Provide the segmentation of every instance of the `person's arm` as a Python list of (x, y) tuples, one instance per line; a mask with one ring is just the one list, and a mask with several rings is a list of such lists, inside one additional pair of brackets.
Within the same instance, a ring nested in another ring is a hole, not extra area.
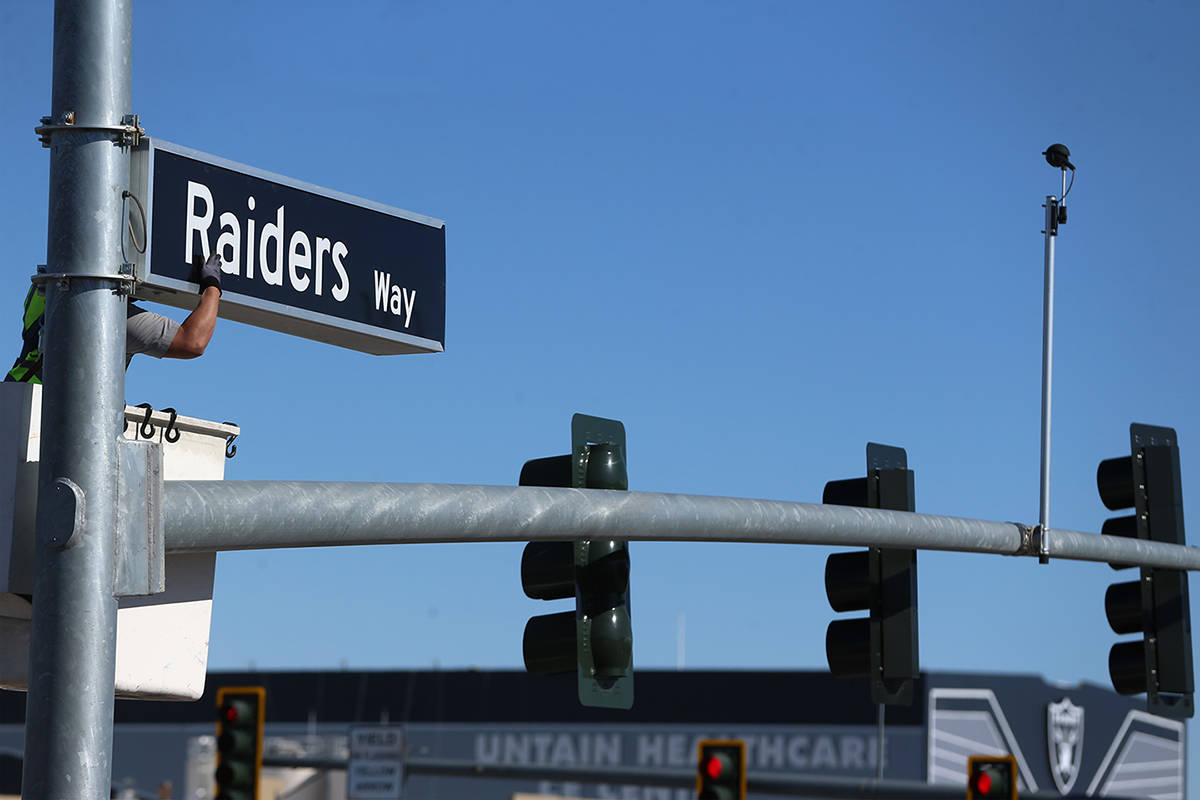
[(213, 335), (217, 319), (220, 295), (219, 285), (209, 285), (203, 288), (199, 304), (181, 324), (164, 357), (170, 358), (189, 359), (202, 356)]
[(215, 329), (221, 292), (221, 256), (214, 250), (199, 268), (198, 279), (201, 297), (198, 305), (180, 326), (164, 356), (168, 358), (190, 359), (202, 356), (211, 339)]

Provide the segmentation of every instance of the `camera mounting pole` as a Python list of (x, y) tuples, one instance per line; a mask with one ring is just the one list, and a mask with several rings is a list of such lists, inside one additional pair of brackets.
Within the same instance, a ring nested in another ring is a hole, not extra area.
[(1073, 182), (1075, 166), (1069, 161), (1070, 150), (1063, 144), (1053, 144), (1042, 153), (1048, 164), (1061, 170), (1062, 178), (1062, 192), (1059, 199), (1052, 195), (1045, 197), (1044, 258), (1043, 348), (1042, 355), (1041, 436), (1039, 521), (1037, 535), (1039, 563), (1048, 564), (1050, 551), (1049, 541), (1051, 402), (1052, 353), (1053, 343), (1054, 267), (1055, 242), (1059, 224), (1065, 224), (1067, 219), (1065, 196), (1069, 190), (1066, 179), (1067, 170), (1071, 169)]

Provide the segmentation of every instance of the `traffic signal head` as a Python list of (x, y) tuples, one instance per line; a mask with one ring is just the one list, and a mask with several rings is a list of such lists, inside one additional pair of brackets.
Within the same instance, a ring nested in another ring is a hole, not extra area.
[(968, 757), (967, 800), (1017, 800), (1017, 782), (1016, 761), (1014, 756), (986, 756), (974, 755)]
[[(827, 630), (826, 645), (827, 659), (832, 673), (842, 677), (869, 676), (873, 701), (877, 703), (912, 704), (914, 682), (919, 670), (917, 621), (916, 550), (874, 547), (868, 550), (831, 554), (826, 563), (825, 584), (830, 605), (836, 612), (866, 610), (868, 617), (832, 620)], [(871, 443), (867, 445), (867, 477), (827, 482), (823, 495), (824, 503), (904, 511), (915, 510), (913, 472), (908, 470), (905, 450)]]
[(740, 740), (701, 740), (698, 745), (697, 781), (696, 788), (698, 800), (744, 800), (746, 794), (747, 776), (746, 771), (745, 742)]
[(265, 706), (265, 689), (261, 687), (223, 687), (217, 690), (217, 751), (215, 776), (216, 788), (215, 800), (257, 800), (262, 757), (262, 743)]
[[(1109, 654), (1110, 677), (1117, 692), (1127, 695), (1147, 692), (1148, 710), (1168, 717), (1191, 717), (1193, 712), (1193, 671), (1186, 571), (1142, 567), (1138, 579), (1109, 586), (1105, 596), (1105, 612), (1111, 628), (1118, 634), (1142, 634), (1140, 639), (1113, 644)], [(1112, 511), (1133, 508), (1134, 514), (1106, 520), (1101, 533), (1179, 545), (1185, 545), (1179, 455), (1175, 430), (1133, 423), (1130, 429), (1131, 455), (1104, 460), (1097, 469), (1097, 485), (1102, 502)], [(1118, 570), (1125, 565), (1112, 564)]]
[[(542, 675), (577, 671), (579, 698), (583, 705), (628, 708), (632, 705), (632, 632), (629, 583), (630, 565), (627, 542), (614, 539), (536, 542), (527, 545), (522, 558), (522, 585), (529, 598), (551, 600), (575, 596), (576, 611), (533, 617), (526, 625), (523, 646), (526, 670)], [(521, 472), (520, 485), (556, 486), (591, 489), (628, 490), (624, 428), (621, 422), (576, 414), (572, 421), (572, 454), (528, 461)]]

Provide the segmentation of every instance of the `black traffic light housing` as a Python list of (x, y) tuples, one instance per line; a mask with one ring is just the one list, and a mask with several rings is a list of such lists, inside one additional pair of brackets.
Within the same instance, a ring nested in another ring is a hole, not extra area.
[(217, 721), (217, 748), (215, 776), (216, 787), (215, 800), (258, 800), (262, 758), (263, 728), (265, 709), (265, 689), (261, 687), (223, 687), (218, 689), (216, 697)]
[(697, 800), (745, 800), (747, 788), (746, 753), (745, 742), (741, 740), (699, 740), (698, 747), (697, 778), (696, 788)]
[[(1109, 586), (1105, 598), (1106, 617), (1117, 634), (1142, 633), (1142, 639), (1113, 644), (1109, 656), (1110, 677), (1117, 692), (1128, 696), (1146, 691), (1148, 711), (1167, 717), (1190, 718), (1194, 714), (1193, 699), (1194, 685), (1187, 571), (1141, 567), (1139, 580)], [(1130, 427), (1131, 455), (1104, 460), (1097, 469), (1097, 485), (1102, 501), (1111, 511), (1134, 507), (1134, 515), (1105, 520), (1101, 533), (1179, 545), (1186, 545), (1183, 515), (1179, 450), (1174, 429), (1133, 423)]]
[[(833, 611), (869, 610), (869, 617), (832, 621), (827, 629), (826, 642), (827, 660), (832, 673), (840, 677), (870, 676), (872, 702), (896, 705), (912, 705), (914, 682), (919, 672), (917, 574), (916, 549), (872, 548), (868, 550), (829, 555), (825, 572), (826, 593)], [(914, 474), (908, 468), (905, 449), (872, 443), (866, 447), (867, 477), (827, 482), (823, 492), (823, 503), (913, 512), (915, 508)]]
[[(576, 611), (532, 617), (526, 624), (522, 651), (527, 671), (538, 674), (578, 673), (578, 697), (584, 706), (632, 708), (633, 682), (628, 543), (620, 540), (536, 541), (528, 544), (522, 556), (521, 575), (525, 595), (533, 599), (552, 600), (575, 596)], [(597, 489), (628, 490), (625, 431), (620, 421), (576, 414), (572, 418), (572, 454), (532, 460), (523, 465), (519, 485)]]
[(1013, 755), (993, 756), (973, 755), (968, 757), (968, 765), (967, 800), (1018, 800), (1016, 759)]

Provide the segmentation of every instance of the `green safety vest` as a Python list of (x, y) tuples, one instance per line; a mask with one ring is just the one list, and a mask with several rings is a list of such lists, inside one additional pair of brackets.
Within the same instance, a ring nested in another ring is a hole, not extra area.
[(42, 383), (41, 374), (43, 356), (40, 347), (40, 336), (44, 320), (45, 298), (34, 285), (29, 291), (24, 301), (23, 338), (22, 352), (6, 376), (5, 381)]

